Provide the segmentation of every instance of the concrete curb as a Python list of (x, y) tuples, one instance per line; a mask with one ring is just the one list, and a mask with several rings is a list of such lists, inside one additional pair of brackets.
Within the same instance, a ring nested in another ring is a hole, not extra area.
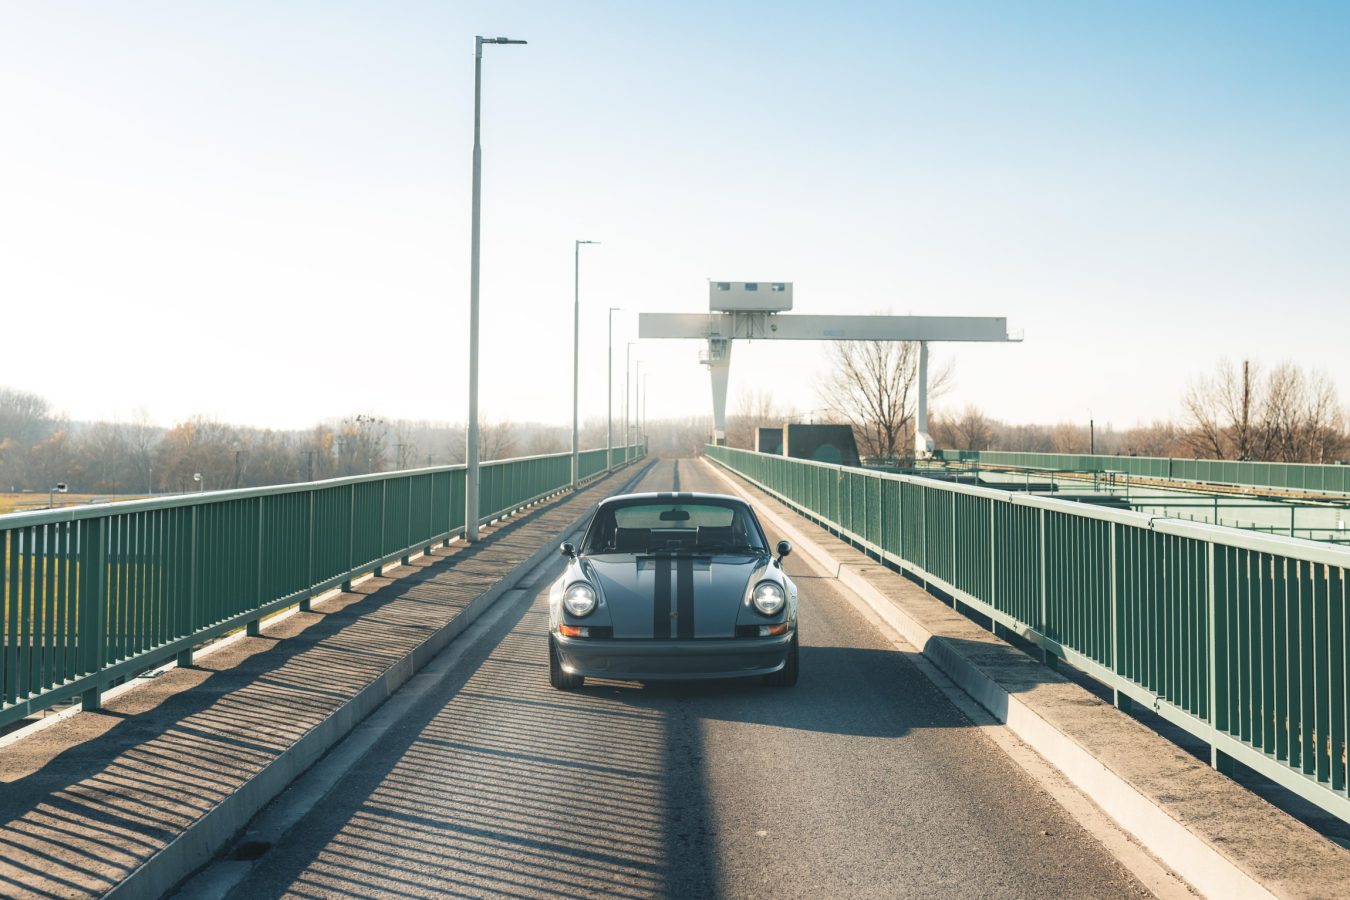
[[(502, 595), (511, 589), (522, 573), (528, 573), (558, 548), (547, 543), (505, 574), (496, 583), (472, 600), (457, 616), (398, 661), (302, 737), (228, 797), (190, 825), (172, 841), (104, 895), (109, 898), (161, 897), (208, 862), (260, 811), (357, 726), (488, 609)], [(583, 512), (561, 530), (565, 533), (574, 530), (596, 507), (590, 503)], [(651, 461), (638, 460), (639, 469), (624, 485), (624, 491), (644, 475)]]
[[(832, 573), (904, 639), (917, 648), (963, 690), (1056, 768), (1151, 853), (1205, 896), (1231, 898), (1270, 898), (1274, 896), (1266, 887), (1093, 756), (1075, 740), (1055, 727), (961, 653), (954, 645), (902, 609), (867, 581), (862, 571), (876, 565), (866, 556), (857, 564), (839, 562), (798, 527), (771, 510), (762, 507), (759, 512), (820, 568)], [(722, 470), (705, 459), (705, 464), (736, 493), (749, 501), (755, 499)]]

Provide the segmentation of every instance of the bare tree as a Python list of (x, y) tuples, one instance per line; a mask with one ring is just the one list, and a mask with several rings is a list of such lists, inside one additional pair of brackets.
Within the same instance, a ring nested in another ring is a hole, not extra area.
[(356, 414), (343, 420), (335, 437), (338, 448), (337, 475), (365, 474), (384, 470), (387, 444), (387, 423), (383, 418), (370, 414)]
[(1166, 457), (1176, 455), (1184, 451), (1186, 445), (1184, 433), (1176, 423), (1165, 420), (1156, 420), (1151, 423), (1138, 425), (1123, 434), (1121, 443), (1124, 455), (1137, 456)]
[(418, 448), (412, 436), (413, 424), (404, 420), (400, 420), (394, 423), (395, 441), (394, 445), (395, 453), (395, 469), (399, 471), (417, 466)]
[(1323, 372), (1306, 373), (1294, 364), (1285, 362), (1272, 369), (1265, 383), (1265, 394), (1258, 425), (1261, 441), (1259, 458), (1287, 462), (1321, 462), (1336, 458), (1344, 448), (1344, 422), (1334, 384)]
[(75, 441), (74, 456), (78, 461), (77, 472), (70, 472), (64, 480), (81, 484), (88, 490), (114, 494), (128, 489), (130, 483), (137, 480), (134, 474), (125, 430), (119, 422), (98, 422), (85, 428)]
[(728, 446), (753, 450), (758, 427), (779, 427), (787, 420), (795, 416), (795, 411), (783, 409), (779, 406), (771, 393), (766, 391), (743, 391), (738, 398), (737, 411), (728, 417), (726, 434)]
[(128, 450), (130, 465), (134, 471), (131, 484), (143, 484), (145, 493), (149, 494), (155, 492), (154, 465), (157, 448), (163, 434), (163, 430), (151, 424), (147, 412), (143, 408), (137, 410), (133, 422), (124, 429)]
[(1189, 432), (1185, 441), (1198, 457), (1221, 459), (1247, 459), (1259, 457), (1263, 449), (1259, 444), (1256, 428), (1257, 410), (1263, 401), (1259, 367), (1247, 359), (1237, 368), (1229, 360), (1222, 360), (1214, 376), (1200, 376), (1191, 383), (1182, 402), (1188, 416)]
[(26, 487), (29, 481), (39, 476), (30, 472), (31, 465), (36, 462), (31, 452), (34, 447), (55, 435), (64, 426), (53, 411), (49, 402), (40, 395), (0, 386), (0, 446), (5, 449), (0, 454), (0, 483), (16, 487)]
[(1265, 374), (1249, 359), (1237, 367), (1224, 360), (1213, 377), (1203, 376), (1193, 381), (1183, 401), (1188, 416), (1187, 447), (1198, 456), (1219, 459), (1245, 459), (1290, 462), (1319, 462), (1337, 459), (1346, 449), (1345, 419), (1334, 384), (1323, 372), (1307, 372), (1292, 362), (1281, 363)]
[(6, 387), (0, 387), (0, 439), (10, 438), (17, 446), (26, 450), (48, 437), (57, 429), (58, 423), (49, 401), (40, 395)]
[(509, 458), (515, 454), (517, 445), (516, 427), (508, 420), (492, 421), (485, 418), (480, 428), (480, 437), (481, 459), (485, 461)]
[(941, 447), (961, 450), (982, 450), (989, 449), (992, 443), (995, 423), (982, 411), (972, 404), (967, 406), (959, 416), (935, 416), (932, 425), (932, 433)]
[[(160, 481), (171, 490), (188, 491), (199, 488), (214, 490), (232, 486), (235, 467), (234, 447), (238, 444), (238, 429), (202, 416), (176, 425), (168, 431), (159, 445), (156, 469), (160, 474)], [(203, 476), (200, 483), (193, 478), (196, 474)]]
[[(834, 341), (831, 346), (833, 368), (821, 389), (822, 398), (833, 413), (852, 426), (863, 457), (894, 458), (908, 453), (910, 427), (916, 411), (920, 348), (918, 342), (874, 341)], [(929, 399), (940, 397), (950, 382), (952, 370), (950, 364), (929, 377)]]

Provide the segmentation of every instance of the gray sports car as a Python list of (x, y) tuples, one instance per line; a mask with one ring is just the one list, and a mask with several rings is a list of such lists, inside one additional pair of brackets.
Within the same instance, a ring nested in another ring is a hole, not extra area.
[(787, 541), (779, 542), (775, 558), (750, 505), (733, 496), (693, 493), (648, 493), (614, 496), (601, 503), (586, 532), (580, 551), (568, 542), (560, 547), (569, 565), (549, 590), (549, 656), (551, 685), (564, 691), (580, 688), (587, 676), (646, 681), (764, 676), (774, 686), (793, 686), (798, 677), (797, 589), (782, 567), (782, 558), (792, 551)]

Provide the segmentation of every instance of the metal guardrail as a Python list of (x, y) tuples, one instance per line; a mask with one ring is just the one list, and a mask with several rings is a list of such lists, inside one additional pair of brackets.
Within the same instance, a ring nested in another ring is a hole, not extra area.
[(1211, 762), (1223, 771), (1239, 761), (1348, 822), (1347, 728), (1350, 669), (1350, 548), (984, 488), (711, 446), (705, 454), (821, 523), (1113, 688), (1122, 706), (1137, 701), (1211, 745)]
[[(251, 489), (211, 492), (0, 516), (0, 726), (79, 696), (86, 709), (98, 708), (101, 692), (117, 681), (173, 659), (189, 664), (194, 646), (243, 626), (255, 634), (262, 618), (296, 603), (307, 609), (310, 599), (365, 572), (380, 573), (385, 565), (464, 533), (465, 467), (446, 466)], [(480, 469), (482, 524), (570, 487), (570, 452), (483, 463)], [(579, 453), (580, 478), (588, 480), (607, 472), (606, 449)], [(614, 447), (615, 467), (643, 457), (643, 447)]]
[(938, 455), (945, 460), (986, 465), (1083, 471), (1115, 471), (1143, 477), (1181, 481), (1275, 488), (1298, 491), (1350, 494), (1350, 466), (1310, 464), (1073, 454), (998, 451), (943, 451)]

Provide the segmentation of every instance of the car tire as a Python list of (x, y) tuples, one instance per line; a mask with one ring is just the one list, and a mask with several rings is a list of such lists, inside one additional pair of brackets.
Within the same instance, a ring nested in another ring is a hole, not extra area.
[(765, 676), (765, 683), (770, 686), (777, 687), (791, 687), (797, 684), (799, 671), (798, 656), (798, 641), (795, 634), (790, 645), (783, 669)]
[(585, 676), (569, 674), (562, 667), (556, 647), (552, 638), (550, 636), (548, 653), (549, 659), (549, 678), (551, 686), (558, 690), (567, 691), (577, 690), (584, 686)]

